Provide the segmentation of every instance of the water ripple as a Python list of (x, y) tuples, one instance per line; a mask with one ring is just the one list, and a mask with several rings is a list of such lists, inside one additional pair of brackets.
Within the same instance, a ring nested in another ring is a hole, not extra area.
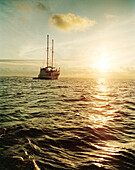
[(0, 97), (1, 101), (0, 110), (0, 161), (1, 169), (21, 169), (25, 170), (32, 169), (111, 169), (135, 169), (135, 125), (135, 116), (134, 112), (135, 108), (135, 81), (123, 80), (104, 80), (76, 79), (61, 79), (57, 81), (52, 81), (32, 80), (31, 78), (11, 77), (2, 77), (0, 80), (1, 85), (0, 88)]

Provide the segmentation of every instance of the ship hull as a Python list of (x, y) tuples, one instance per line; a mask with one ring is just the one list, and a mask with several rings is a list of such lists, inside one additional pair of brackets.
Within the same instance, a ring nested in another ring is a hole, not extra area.
[(59, 69), (58, 71), (57, 68), (53, 66), (53, 52), (54, 54), (53, 47), (53, 39), (52, 42), (52, 56), (51, 65), (49, 65), (49, 35), (47, 35), (47, 66), (43, 68), (40, 68), (40, 72), (38, 76), (39, 77), (32, 78), (34, 79), (38, 79), (53, 80), (57, 80), (60, 74), (60, 66)]
[(38, 79), (51, 80), (58, 80), (58, 78), (54, 78), (50, 77), (52, 78), (44, 77), (35, 77), (32, 79)]
[(41, 68), (40, 70), (40, 74), (38, 75), (39, 76), (33, 79), (39, 79), (52, 80), (57, 80), (60, 74), (60, 71), (55, 70), (57, 69), (53, 70), (53, 68), (50, 69), (52, 70), (48, 70), (48, 67), (44, 67), (46, 68)]
[(57, 78), (52, 77), (54, 78), (50, 77), (35, 77), (32, 79), (38, 79), (51, 80), (58, 80), (58, 76)]

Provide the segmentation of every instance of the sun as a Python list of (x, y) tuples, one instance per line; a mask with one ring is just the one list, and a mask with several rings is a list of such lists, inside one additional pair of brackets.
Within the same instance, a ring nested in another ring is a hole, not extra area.
[(109, 59), (107, 58), (103, 58), (99, 60), (96, 64), (96, 69), (100, 72), (107, 72), (109, 68)]

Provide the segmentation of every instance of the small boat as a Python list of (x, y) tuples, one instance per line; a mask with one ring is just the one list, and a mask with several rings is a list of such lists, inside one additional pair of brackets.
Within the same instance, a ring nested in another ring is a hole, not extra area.
[(53, 66), (53, 53), (54, 53), (53, 49), (53, 45), (54, 41), (52, 39), (52, 56), (51, 65), (49, 65), (49, 35), (47, 35), (47, 66), (42, 68), (40, 68), (40, 72), (38, 76), (39, 77), (32, 78), (35, 79), (46, 79), (53, 80), (57, 80), (60, 74), (60, 67), (58, 71), (57, 68)]

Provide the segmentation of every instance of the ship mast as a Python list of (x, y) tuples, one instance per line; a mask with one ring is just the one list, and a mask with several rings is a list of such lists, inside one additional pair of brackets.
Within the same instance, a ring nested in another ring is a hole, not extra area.
[(48, 63), (49, 59), (49, 35), (47, 35), (47, 68), (49, 63), (49, 61)]
[(52, 40), (52, 70), (53, 68), (53, 55), (54, 51), (53, 50), (53, 46), (54, 40)]

